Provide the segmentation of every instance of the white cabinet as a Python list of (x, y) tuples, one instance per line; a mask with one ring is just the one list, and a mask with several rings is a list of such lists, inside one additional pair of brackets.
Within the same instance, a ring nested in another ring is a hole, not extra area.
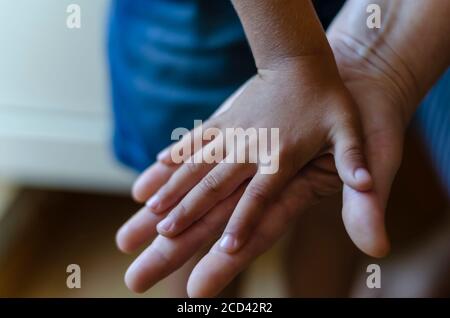
[[(0, 179), (10, 179), (17, 182), (42, 186), (77, 188), (90, 188), (103, 191), (128, 189), (133, 177), (132, 173), (116, 163), (111, 151), (111, 121), (107, 74), (105, 62), (105, 31), (108, 0), (19, 0), (9, 1), (1, 0), (0, 5)], [(68, 29), (66, 25), (67, 7), (71, 2), (81, 6), (81, 29)]]

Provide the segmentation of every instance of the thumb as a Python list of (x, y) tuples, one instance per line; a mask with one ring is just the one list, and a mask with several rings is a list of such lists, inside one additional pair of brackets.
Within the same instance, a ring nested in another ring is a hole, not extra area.
[(371, 191), (363, 192), (358, 191), (344, 184), (343, 195), (343, 207), (342, 214), (345, 227), (350, 237), (358, 248), (367, 254), (374, 257), (384, 257), (389, 251), (390, 245), (385, 225), (385, 210), (392, 184), (395, 178), (396, 173), (400, 165), (402, 148), (403, 143), (401, 139), (394, 136), (384, 136), (382, 141), (378, 138), (373, 138), (367, 142), (367, 156), (373, 179), (373, 188)]
[(347, 129), (341, 129), (335, 136), (335, 141), (334, 154), (337, 171), (343, 183), (349, 187), (357, 191), (366, 191), (371, 190), (373, 184), (371, 175), (368, 170), (364, 156), (364, 152), (362, 144), (355, 130), (346, 128)]
[(384, 210), (381, 206), (379, 201), (374, 191), (364, 192), (360, 192), (353, 189), (346, 185), (343, 186), (343, 202), (342, 215), (345, 228), (350, 237), (356, 246), (365, 253), (374, 257), (383, 257), (389, 252), (390, 246), (385, 228), (385, 223)]

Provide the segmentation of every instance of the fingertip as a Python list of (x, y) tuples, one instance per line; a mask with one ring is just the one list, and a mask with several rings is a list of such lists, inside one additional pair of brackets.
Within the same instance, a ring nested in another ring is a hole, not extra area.
[(233, 265), (232, 258), (227, 253), (223, 253), (217, 245), (211, 247), (211, 251), (202, 258), (193, 269), (189, 277), (187, 285), (187, 293), (190, 298), (207, 298), (216, 297), (235, 277), (239, 272), (237, 268)]
[(139, 294), (143, 293), (148, 289), (141, 282), (140, 284), (139, 274), (138, 276), (134, 267), (134, 262), (128, 269), (125, 274), (124, 279), (124, 281), (128, 289), (135, 293)]
[(141, 180), (140, 182), (140, 177), (137, 179), (136, 179), (132, 186), (131, 194), (134, 201), (138, 202), (139, 203), (143, 203), (147, 200), (146, 199), (143, 194)]
[(214, 297), (221, 292), (213, 289), (215, 284), (210, 284), (203, 282), (203, 279), (196, 269), (195, 267), (188, 280), (187, 287), (187, 294), (189, 298), (210, 298)]
[(132, 196), (134, 200), (140, 203), (144, 203), (164, 185), (170, 178), (176, 168), (165, 165), (159, 162), (157, 162), (148, 168), (138, 176), (133, 185), (131, 191)]
[(158, 223), (156, 228), (158, 233), (163, 236), (168, 237), (172, 237), (176, 235), (175, 230), (175, 222), (168, 217), (167, 217)]
[(151, 183), (154, 176), (151, 172), (158, 172), (154, 166), (152, 166), (147, 170), (137, 177), (137, 178), (133, 184), (131, 192), (133, 199), (137, 202), (142, 204), (147, 202), (150, 194), (155, 190), (151, 189), (154, 188)]
[(363, 252), (369, 256), (375, 258), (383, 258), (387, 256), (389, 254), (390, 250), (390, 244), (387, 235), (378, 235), (377, 238), (372, 241), (373, 242), (368, 241), (364, 242), (365, 241), (355, 241), (355, 245)]
[(351, 235), (352, 239), (357, 247), (363, 252), (369, 256), (376, 258), (382, 258), (388, 255), (390, 251), (390, 243), (386, 232), (383, 226), (376, 226), (376, 225), (366, 231), (368, 237), (364, 238), (358, 238), (357, 235)]
[(219, 246), (221, 250), (227, 253), (231, 254), (237, 252), (240, 247), (240, 246), (239, 242), (234, 235), (229, 234), (225, 234), (220, 241)]
[(126, 254), (128, 254), (132, 252), (132, 248), (128, 243), (129, 240), (127, 240), (128, 234), (128, 226), (125, 224), (118, 230), (115, 237), (116, 245), (120, 251)]
[(160, 151), (157, 155), (157, 160), (160, 161), (167, 159), (167, 157), (170, 151), (170, 148), (165, 148), (164, 150)]
[(158, 153), (157, 158), (158, 161), (164, 164), (168, 165), (172, 165), (174, 164), (174, 160), (173, 162), (171, 152), (172, 147), (169, 147)]
[(154, 195), (151, 198), (145, 202), (145, 206), (152, 212), (156, 213), (156, 214), (161, 212), (161, 208), (160, 210), (161, 204), (161, 200), (159, 195), (158, 193)]
[(201, 292), (200, 293), (196, 285), (190, 281), (192, 280), (190, 278), (187, 285), (187, 294), (189, 298), (204, 298), (204, 296)]
[(355, 181), (356, 190), (363, 191), (367, 191), (371, 189), (373, 185), (373, 181), (371, 176), (369, 172), (366, 168), (361, 167), (354, 170), (353, 176)]
[(368, 255), (373, 257), (380, 258), (385, 256), (389, 253), (390, 245), (385, 226), (384, 211), (381, 207), (375, 194), (373, 191), (365, 192), (359, 192), (347, 186), (344, 186), (344, 202), (342, 214), (344, 224), (348, 234), (356, 246), (362, 251)]
[(336, 142), (334, 152), (335, 150), (334, 157), (337, 171), (343, 183), (358, 191), (367, 191), (371, 189), (373, 185), (372, 177), (367, 168), (363, 149), (358, 141), (348, 137), (340, 137), (340, 141)]
[(342, 168), (338, 170), (339, 176), (343, 183), (349, 187), (356, 191), (362, 192), (366, 192), (372, 190), (373, 186), (373, 179), (370, 173), (366, 168), (362, 167), (355, 168), (350, 167), (346, 168)]
[(390, 242), (387, 236), (385, 234), (385, 238), (380, 240), (377, 245), (373, 246), (372, 248), (367, 250), (366, 254), (367, 254), (372, 257), (377, 258), (383, 258), (387, 256), (390, 252), (391, 248)]

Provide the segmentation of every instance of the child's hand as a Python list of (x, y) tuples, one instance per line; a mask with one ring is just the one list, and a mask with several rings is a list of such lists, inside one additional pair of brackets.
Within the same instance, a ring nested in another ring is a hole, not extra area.
[[(271, 70), (261, 70), (247, 85), (229, 109), (212, 118), (204, 124), (203, 131), (213, 126), (223, 131), (228, 128), (256, 128), (279, 129), (279, 143), (274, 151), (279, 151), (279, 171), (273, 174), (262, 174), (256, 171), (262, 164), (238, 164), (184, 163), (176, 171), (169, 180), (148, 202), (149, 208), (155, 213), (171, 212), (158, 225), (158, 233), (170, 237), (176, 236), (202, 217), (207, 211), (226, 198), (245, 182), (250, 180), (229, 221), (220, 244), (221, 248), (228, 252), (235, 252), (246, 242), (271, 199), (278, 195), (286, 185), (309, 161), (322, 154), (329, 152), (334, 154), (337, 170), (342, 181), (349, 187), (359, 191), (366, 191), (371, 189), (371, 177), (366, 168), (359, 133), (359, 120), (358, 113), (349, 94), (341, 81), (332, 56), (314, 56), (298, 59), (292, 59)], [(217, 149), (222, 146), (223, 139), (217, 138), (202, 148), (195, 156), (202, 154), (202, 158), (209, 158), (212, 148)], [(234, 149), (226, 149), (225, 156), (247, 152), (250, 145), (246, 144)], [(166, 164), (173, 164), (171, 151), (167, 151), (158, 158)], [(184, 138), (171, 149), (184, 148), (184, 144), (193, 142), (188, 138)], [(194, 132), (193, 139), (203, 138)]]
[[(363, 128), (367, 159), (373, 172), (375, 191), (357, 192), (346, 186), (343, 201), (343, 217), (348, 231), (357, 246), (370, 255), (375, 256), (384, 256), (388, 251), (389, 245), (384, 227), (384, 218), (383, 214), (392, 181), (400, 162), (404, 127), (401, 95), (396, 92), (396, 86), (383, 78), (388, 75), (388, 70), (379, 73), (374, 71), (371, 63), (362, 64), (353, 60), (352, 51), (347, 52), (342, 42), (335, 42), (338, 55), (339, 68), (347, 86), (358, 103), (363, 122)], [(322, 197), (330, 195), (339, 189), (339, 180), (336, 175), (330, 156), (316, 159), (303, 168), (286, 186), (278, 197), (270, 203), (250, 240), (241, 250), (233, 254), (223, 253), (217, 244), (197, 265), (190, 277), (188, 290), (190, 296), (214, 296), (259, 255), (272, 246), (287, 230), (299, 213), (304, 211)], [(226, 222), (243, 191), (241, 186), (237, 191), (210, 210), (202, 220), (175, 238), (170, 239), (160, 236), (139, 256), (127, 272), (126, 281), (131, 290), (142, 292), (178, 268), (200, 249), (213, 240), (221, 233), (221, 223)], [(150, 213), (143, 209), (124, 225), (118, 233), (117, 242), (122, 251), (132, 252), (155, 236), (155, 226), (163, 216)], [(136, 181), (133, 191), (134, 198), (140, 202), (144, 202), (164, 184), (179, 167), (158, 162), (151, 167)], [(223, 105), (219, 112), (230, 107), (232, 101)]]

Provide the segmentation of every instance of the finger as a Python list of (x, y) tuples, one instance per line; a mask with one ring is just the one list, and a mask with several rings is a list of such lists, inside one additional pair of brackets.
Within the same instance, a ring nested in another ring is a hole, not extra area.
[(176, 167), (172, 166), (168, 166), (159, 162), (156, 162), (148, 168), (138, 177), (134, 183), (132, 190), (132, 195), (134, 199), (138, 202), (143, 203), (148, 200), (148, 198), (156, 192), (161, 186), (167, 182), (176, 169)]
[(234, 192), (243, 182), (256, 173), (256, 165), (246, 164), (232, 164), (222, 163), (218, 165), (203, 178), (181, 201), (169, 214), (166, 218), (159, 223), (157, 227), (158, 232), (162, 235), (170, 237), (176, 236), (187, 228), (193, 223), (200, 218), (211, 208)]
[(383, 257), (389, 252), (389, 243), (384, 225), (384, 212), (374, 191), (358, 192), (344, 184), (343, 193), (343, 203), (342, 214), (344, 225), (350, 237), (357, 247), (365, 253), (373, 257)]
[(374, 190), (366, 193), (362, 192), (358, 192), (345, 187), (343, 194), (343, 218), (346, 229), (350, 237), (353, 241), (363, 252), (374, 257), (384, 257), (389, 251), (390, 245), (385, 226), (385, 210), (391, 187), (397, 171), (401, 162), (403, 144), (401, 138), (395, 137), (400, 134), (386, 132), (371, 135), (367, 142), (367, 156), (369, 165), (371, 169), (374, 182)]
[(144, 244), (148, 242), (152, 239), (157, 235), (156, 228), (157, 223), (161, 220), (163, 216), (157, 215), (150, 213), (144, 208), (142, 208), (125, 223), (118, 231), (116, 235), (116, 243), (118, 247), (122, 252), (127, 253), (132, 253), (137, 249)]
[(372, 178), (366, 165), (363, 146), (358, 136), (358, 131), (348, 125), (337, 130), (337, 131), (334, 137), (334, 152), (337, 171), (343, 182), (347, 185), (358, 191), (369, 191), (372, 187)]
[(212, 169), (216, 166), (216, 162), (211, 158), (212, 150), (221, 146), (219, 141), (213, 141), (196, 153), (194, 155), (190, 161), (181, 165), (173, 174), (165, 185), (161, 187), (159, 191), (148, 200), (146, 204), (149, 209), (155, 213), (162, 213), (171, 207), (183, 197)]
[(252, 234), (253, 230), (257, 225), (266, 209), (270, 199), (275, 197), (288, 182), (291, 177), (291, 173), (280, 169), (277, 174), (269, 175), (263, 175), (259, 173), (251, 180), (228, 223), (220, 242), (219, 246), (225, 251), (229, 253), (233, 253), (243, 246), (247, 240)]
[(208, 121), (200, 125), (198, 125), (192, 130), (181, 138), (181, 140), (170, 145), (160, 152), (157, 156), (157, 160), (162, 163), (170, 166), (173, 165), (178, 165), (184, 162), (190, 158), (194, 154), (198, 152), (204, 146), (211, 141), (205, 138), (204, 137), (204, 133), (208, 128), (213, 127), (214, 123), (214, 119), (209, 119)]
[(257, 226), (253, 234), (245, 245), (235, 253), (231, 254), (223, 251), (217, 242), (196, 266), (190, 276), (188, 283), (188, 293), (190, 297), (214, 297), (224, 288), (243, 270), (249, 265), (251, 261), (268, 249), (285, 233), (290, 223), (303, 211), (309, 208), (311, 204), (315, 203), (315, 196), (308, 183), (307, 179), (299, 176), (294, 179), (269, 207), (266, 214), (262, 220)]
[(208, 244), (218, 236), (223, 227), (223, 225), (233, 210), (240, 196), (242, 195), (245, 185), (243, 185), (234, 193), (214, 208), (203, 218), (197, 222), (187, 231), (173, 239), (170, 239), (163, 236), (158, 236), (154, 241), (132, 264), (127, 271), (125, 278), (126, 284), (132, 291), (139, 292), (144, 292), (156, 283), (180, 267), (194, 255), (200, 249)]

